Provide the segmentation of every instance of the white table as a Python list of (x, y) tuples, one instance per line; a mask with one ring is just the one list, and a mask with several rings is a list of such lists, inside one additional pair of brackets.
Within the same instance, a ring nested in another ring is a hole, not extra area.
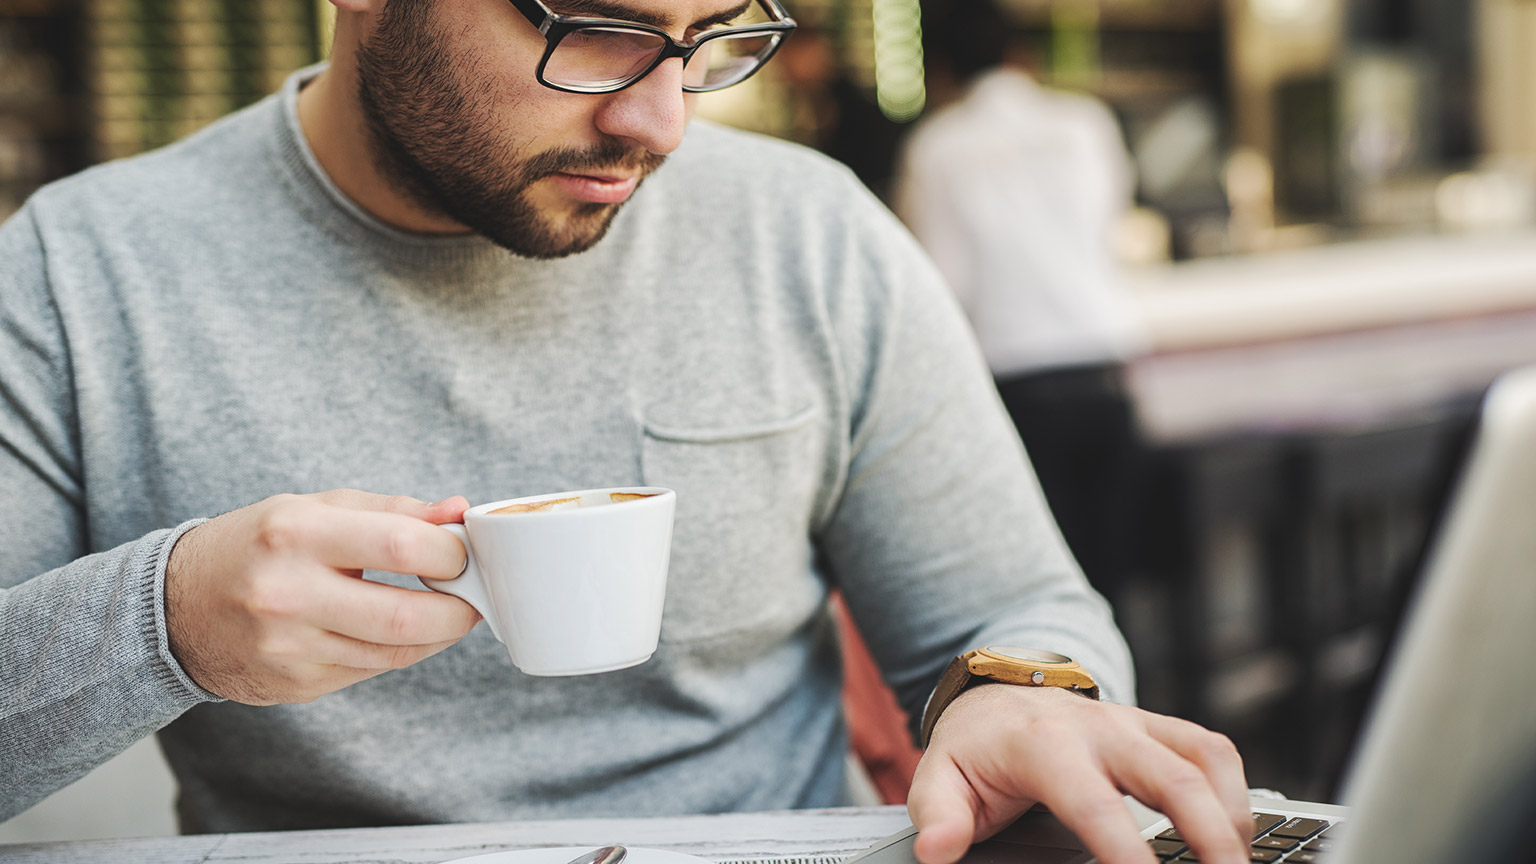
[(259, 833), (239, 833), (122, 840), (0, 846), (0, 863), (19, 864), (212, 864), (229, 861), (244, 864), (400, 864), (404, 862), (436, 862), (511, 849), (562, 846), (597, 846), (612, 843), (671, 850), (729, 864), (833, 864), (910, 825), (904, 806), (657, 818), (589, 819)]

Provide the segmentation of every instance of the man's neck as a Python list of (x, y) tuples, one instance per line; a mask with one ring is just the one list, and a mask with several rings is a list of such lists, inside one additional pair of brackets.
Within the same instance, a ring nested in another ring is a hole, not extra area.
[(450, 219), (424, 210), (395, 188), (379, 168), (371, 145), (367, 138), (366, 124), (357, 96), (356, 67), (347, 55), (339, 53), (327, 69), (304, 86), (298, 94), (298, 116), (302, 133), (323, 170), (340, 190), (370, 214), (387, 224), (405, 231), (423, 234), (464, 234), (467, 229)]

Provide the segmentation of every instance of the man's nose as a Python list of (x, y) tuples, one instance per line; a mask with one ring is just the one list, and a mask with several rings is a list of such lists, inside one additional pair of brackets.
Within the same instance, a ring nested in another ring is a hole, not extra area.
[(632, 141), (654, 154), (667, 155), (680, 145), (689, 118), (691, 97), (682, 90), (683, 62), (681, 58), (672, 58), (663, 62), (641, 80), (623, 90), (607, 95), (596, 117), (597, 128), (607, 135)]

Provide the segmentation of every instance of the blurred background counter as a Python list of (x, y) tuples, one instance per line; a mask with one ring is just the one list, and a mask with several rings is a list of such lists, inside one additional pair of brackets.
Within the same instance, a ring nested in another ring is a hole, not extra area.
[(1131, 366), (1131, 383), (1146, 434), (1157, 441), (1185, 440), (1244, 430), (1282, 431), (1327, 425), (1362, 424), (1426, 408), (1462, 394), (1481, 391), (1499, 372), (1536, 360), (1536, 230), (1389, 238), (1304, 249), (1191, 261), (1131, 272), (1130, 301), (1145, 328), (1149, 352)]

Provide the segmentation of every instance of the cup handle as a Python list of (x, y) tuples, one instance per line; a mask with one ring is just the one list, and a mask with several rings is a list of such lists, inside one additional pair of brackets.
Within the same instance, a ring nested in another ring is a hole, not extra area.
[(430, 589), (457, 597), (468, 603), (479, 612), (499, 642), (506, 643), (496, 626), (494, 611), (488, 595), (485, 590), (480, 570), (475, 559), (465, 526), (458, 523), (449, 523), (438, 526), (456, 536), (465, 547), (466, 561), (464, 569), (456, 578), (443, 580), (418, 577), (419, 581)]

